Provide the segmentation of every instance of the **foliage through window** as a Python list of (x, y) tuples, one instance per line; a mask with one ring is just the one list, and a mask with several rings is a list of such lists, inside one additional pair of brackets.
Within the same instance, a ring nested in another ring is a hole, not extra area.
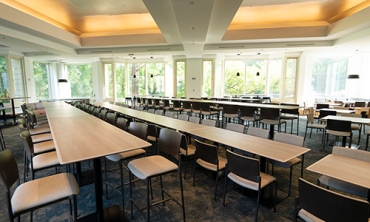
[(35, 62), (33, 64), (34, 77), (36, 94), (36, 99), (38, 100), (42, 100), (49, 99), (49, 87), (48, 68), (48, 64), (45, 63)]
[(0, 98), (9, 97), (9, 93), (8, 78), (6, 62), (6, 60), (4, 56), (0, 56)]
[(210, 97), (212, 93), (211, 92), (212, 86), (211, 88), (212, 80), (212, 70), (213, 62), (211, 61), (203, 61), (203, 85), (202, 90), (203, 88), (202, 96), (206, 97)]
[(116, 82), (117, 98), (125, 98), (126, 96), (126, 86), (125, 69), (125, 64), (123, 63), (117, 63), (115, 64), (116, 74)]
[(74, 98), (89, 98), (93, 96), (92, 74), (92, 69), (90, 64), (86, 64), (74, 65), (69, 64), (67, 67), (69, 78), (71, 89), (71, 97)]
[(177, 77), (176, 86), (176, 97), (185, 97), (185, 61), (177, 61), (176, 64), (176, 73)]

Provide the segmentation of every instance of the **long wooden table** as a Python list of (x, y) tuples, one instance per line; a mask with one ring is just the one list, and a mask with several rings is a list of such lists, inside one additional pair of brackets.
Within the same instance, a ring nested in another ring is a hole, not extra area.
[(79, 162), (85, 160), (93, 160), (94, 178), (96, 202), (96, 213), (83, 219), (87, 221), (103, 221), (104, 213), (102, 197), (102, 177), (100, 157), (141, 148), (149, 147), (151, 144), (132, 135), (116, 127), (111, 125), (106, 122), (72, 106), (63, 102), (44, 102), (47, 115), (59, 161), (62, 164), (69, 164)]

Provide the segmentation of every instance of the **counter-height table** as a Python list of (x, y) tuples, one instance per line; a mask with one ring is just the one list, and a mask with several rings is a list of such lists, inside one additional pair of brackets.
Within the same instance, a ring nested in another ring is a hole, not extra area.
[[(324, 175), (347, 182), (353, 184), (366, 188), (370, 190), (370, 175), (369, 171), (370, 167), (370, 162), (363, 161), (338, 155), (330, 154), (311, 165), (307, 169), (307, 170)], [(370, 201), (370, 193), (369, 191), (367, 200)]]
[[(60, 164), (68, 164), (75, 163), (86, 160), (93, 160), (96, 207), (95, 213), (79, 219), (82, 221), (103, 221), (105, 209), (103, 209), (102, 190), (102, 177), (100, 157), (118, 153), (151, 146), (151, 144), (134, 136), (87, 113), (63, 102), (44, 102), (48, 120), (59, 160)], [(116, 209), (118, 207), (112, 207)]]
[(15, 107), (16, 109), (14, 102), (15, 99), (23, 99), (32, 98), (30, 97), (11, 97), (9, 98), (0, 98), (0, 100), (10, 100), (11, 102), (11, 106), (13, 118), (13, 124), (16, 124), (16, 118)]

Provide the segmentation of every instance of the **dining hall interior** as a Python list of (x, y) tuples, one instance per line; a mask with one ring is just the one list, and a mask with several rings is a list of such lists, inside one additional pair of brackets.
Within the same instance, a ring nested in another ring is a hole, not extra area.
[(22, 221), (221, 221), (364, 221), (369, 219), (370, 179), (368, 172), (370, 161), (368, 147), (370, 132), (370, 74), (370, 0), (285, 0), (281, 1), (257, 0), (62, 0), (58, 1), (36, 0), (0, 0), (0, 108), (2, 112), (0, 123), (0, 207), (0, 221), (12, 221), (20, 216)]

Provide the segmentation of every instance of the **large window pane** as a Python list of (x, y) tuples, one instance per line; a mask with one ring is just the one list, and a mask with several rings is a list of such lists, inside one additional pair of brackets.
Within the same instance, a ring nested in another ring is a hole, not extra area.
[(223, 95), (223, 89), (222, 72), (222, 64), (223, 64), (222, 60), (216, 60), (215, 69), (215, 83), (214, 96), (217, 97), (222, 97)]
[(203, 77), (202, 96), (205, 97), (210, 97), (211, 95), (212, 74), (212, 70), (213, 62), (211, 61), (203, 61)]
[(244, 94), (244, 88), (245, 68), (245, 62), (243, 61), (225, 61), (225, 87), (224, 91), (226, 96), (239, 95)]
[(312, 74), (312, 79), (311, 84), (313, 93), (313, 97), (324, 97), (328, 96), (335, 97), (345, 97), (346, 82), (346, 78), (348, 65), (348, 58), (315, 58), (313, 63)]
[(268, 78), (269, 96), (272, 98), (279, 98), (280, 96), (281, 80), (282, 60), (283, 59), (273, 59), (269, 61), (269, 69), (268, 73), (269, 77)]
[(149, 78), (148, 83), (148, 93), (149, 95), (158, 96), (164, 96), (164, 67), (165, 69), (164, 63), (148, 63), (146, 64), (147, 78)]
[(117, 98), (120, 99), (125, 98), (126, 96), (126, 89), (125, 68), (125, 64), (121, 63), (116, 63), (116, 82)]
[(71, 90), (71, 97), (74, 98), (89, 98), (93, 96), (92, 74), (92, 69), (90, 64), (82, 64), (80, 65), (67, 65), (68, 72)]
[(45, 63), (34, 62), (33, 65), (34, 75), (36, 94), (36, 99), (38, 100), (42, 100), (49, 99), (49, 88), (48, 69), (48, 65)]
[(12, 69), (13, 73), (14, 95), (16, 97), (24, 97), (25, 95), (24, 91), (25, 92), (23, 83), (23, 79), (22, 64), (21, 59), (15, 58), (11, 58)]
[(6, 63), (6, 60), (4, 56), (0, 56), (0, 96), (1, 98), (5, 97), (9, 97), (9, 93), (8, 78)]
[(257, 95), (264, 95), (265, 93), (266, 80), (267, 66), (267, 60), (249, 60), (247, 61), (246, 74), (246, 94)]
[(129, 90), (132, 94), (133, 95), (146, 95), (147, 90), (146, 89), (146, 70), (145, 63), (131, 63), (133, 64), (128, 64), (129, 74), (129, 81), (131, 82)]
[(291, 98), (295, 96), (296, 75), (297, 71), (297, 58), (288, 58), (287, 61), (287, 65), (285, 83), (285, 93), (284, 97), (287, 97)]
[(185, 97), (185, 62), (183, 61), (179, 61), (177, 62), (176, 63), (177, 84), (176, 82), (177, 89), (177, 93), (176, 96), (179, 97)]
[(113, 73), (112, 64), (104, 64), (104, 68), (105, 86), (105, 97), (108, 98), (113, 98)]

